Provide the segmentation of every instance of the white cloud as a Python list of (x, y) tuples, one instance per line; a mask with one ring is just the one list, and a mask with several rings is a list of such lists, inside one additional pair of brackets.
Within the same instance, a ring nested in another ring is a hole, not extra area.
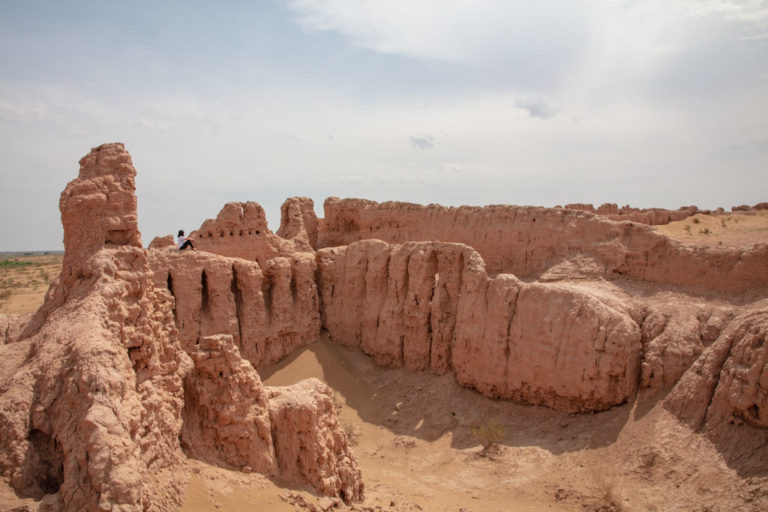
[[(226, 201), (255, 200), (263, 204), (274, 227), (279, 218), (279, 204), (288, 196), (309, 195), (319, 206), (328, 195), (447, 204), (607, 202), (674, 207), (691, 202), (707, 207), (765, 200), (755, 195), (768, 188), (765, 164), (768, 158), (768, 57), (760, 35), (766, 2), (610, 1), (406, 0), (284, 0), (306, 33), (295, 29), (261, 34), (274, 61), (247, 62), (234, 55), (226, 68), (200, 68), (200, 77), (216, 76), (222, 87), (201, 87), (190, 69), (162, 59), (162, 47), (153, 55), (163, 73), (148, 85), (138, 79), (117, 90), (56, 75), (9, 77), (0, 82), (0, 162), (3, 166), (0, 204), (10, 204), (11, 189), (42, 195), (35, 201), (52, 205), (51, 224), (59, 228), (55, 207), (60, 190), (77, 172), (77, 160), (95, 145), (110, 141), (124, 141), (136, 164), (141, 228), (145, 242), (183, 226), (190, 230), (215, 214)], [(0, 240), (18, 236), (15, 226), (0, 226)], [(252, 81), (238, 81), (240, 69), (257, 69)], [(132, 76), (152, 76), (152, 69), (138, 67)], [(98, 61), (85, 60), (81, 68), (99, 70)], [(343, 37), (318, 37), (317, 31), (333, 31)], [(61, 55), (80, 55), (76, 50), (62, 48)], [(46, 234), (29, 239), (57, 239)]]
[(764, 29), (768, 28), (768, 1), (764, 0), (692, 0), (687, 2), (686, 6), (693, 15), (700, 16), (704, 16), (712, 14), (718, 14), (722, 15), (727, 19), (739, 22), (748, 23), (760, 27)]
[(425, 134), (421, 135), (409, 136), (409, 138), (411, 145), (414, 150), (419, 150), (421, 151), (430, 149), (435, 146), (435, 139), (433, 135), (429, 134)]

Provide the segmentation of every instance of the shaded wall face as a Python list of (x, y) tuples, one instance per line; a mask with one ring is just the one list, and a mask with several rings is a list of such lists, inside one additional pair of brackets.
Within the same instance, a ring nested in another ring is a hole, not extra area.
[(175, 299), (174, 316), (182, 344), (187, 349), (193, 347), (199, 338), (219, 334), (231, 335), (243, 356), (256, 367), (275, 362), (317, 338), (320, 328), (319, 304), (314, 277), (315, 262), (313, 256), (302, 253), (291, 258), (277, 257), (269, 260), (263, 268), (258, 263), (236, 258), (231, 258), (200, 252), (171, 250), (149, 251), (149, 258), (154, 274), (155, 286), (167, 288)]

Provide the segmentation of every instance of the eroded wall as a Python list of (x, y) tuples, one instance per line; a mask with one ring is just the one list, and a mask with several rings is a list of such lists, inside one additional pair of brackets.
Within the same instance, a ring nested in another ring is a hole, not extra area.
[(295, 253), (290, 257), (279, 256), (266, 260), (263, 266), (257, 261), (222, 256), (202, 251), (181, 251), (172, 248), (148, 251), (150, 264), (154, 272), (154, 282), (156, 287), (168, 290), (175, 300), (174, 317), (182, 347), (193, 347), (200, 337), (219, 334), (231, 335), (242, 355), (256, 367), (276, 362), (297, 349), (317, 339), (320, 331), (320, 316), (317, 289), (314, 278), (315, 262), (313, 253)]
[[(237, 330), (247, 341), (249, 334), (230, 319), (237, 318), (237, 298), (228, 301), (226, 295), (251, 297), (248, 290), (238, 288), (237, 264), (244, 274), (260, 272), (260, 264), (198, 252), (169, 272), (173, 258), (187, 256), (166, 248), (167, 258), (153, 258), (166, 264), (166, 280), (156, 284), (157, 274), (150, 267), (148, 252), (142, 249), (136, 221), (133, 165), (122, 144), (101, 145), (81, 160), (80, 174), (62, 193), (61, 206), (66, 253), (61, 274), (52, 284), (44, 303), (19, 336), (0, 346), (0, 473), (21, 496), (41, 497), (51, 510), (180, 510), (188, 475), (179, 437), (196, 447), (195, 455), (216, 464), (230, 467), (249, 463), (251, 468), (352, 501), (362, 499), (363, 486), (355, 457), (329, 403), (329, 391), (313, 381), (301, 388), (265, 389), (252, 365), (242, 358), (230, 334), (207, 337), (206, 331)], [(314, 290), (312, 271), (315, 257), (300, 259), (297, 254), (293, 264), (280, 256), (267, 261), (264, 280), (277, 291), (263, 295), (272, 306), (266, 322), (282, 337), (285, 325), (302, 325), (297, 318), (287, 316), (306, 303), (299, 290)], [(199, 304), (187, 312), (188, 303), (171, 295), (173, 272), (178, 272), (179, 290), (198, 291), (187, 277), (197, 277)], [(305, 460), (283, 458), (273, 450), (277, 440), (288, 454), (294, 445), (308, 457), (321, 459), (323, 464), (307, 465)], [(188, 313), (198, 332), (181, 340), (175, 321)], [(317, 315), (316, 297), (310, 311)], [(256, 279), (242, 279), (250, 286)], [(288, 419), (282, 413), (290, 405)]]
[(589, 212), (567, 209), (497, 205), (482, 207), (447, 207), (394, 202), (378, 203), (369, 200), (328, 198), (324, 203), (325, 215), (318, 243), (320, 247), (347, 245), (358, 240), (378, 239), (391, 243), (434, 240), (461, 243), (473, 247), (484, 259), (489, 273), (510, 273), (524, 279), (538, 278), (549, 269), (574, 259), (590, 259), (601, 278), (628, 278), (685, 288), (695, 292), (749, 293), (759, 286), (768, 287), (768, 243), (748, 248), (689, 247), (656, 232), (648, 226), (630, 222), (614, 222)]
[(626, 401), (636, 392), (641, 350), (640, 329), (620, 302), (606, 302), (582, 291), (557, 284), (525, 283), (511, 275), (487, 276), (481, 257), (471, 248), (458, 244), (431, 242), (389, 244), (374, 239), (318, 251), (318, 277), (324, 326), (333, 340), (371, 355), (379, 364), (442, 373), (453, 371), (460, 383), (475, 388), (486, 396), (543, 405), (570, 412), (602, 410)]

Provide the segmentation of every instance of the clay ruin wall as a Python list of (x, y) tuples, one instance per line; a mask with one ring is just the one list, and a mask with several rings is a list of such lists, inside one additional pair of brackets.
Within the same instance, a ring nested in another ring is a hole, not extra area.
[(438, 241), (462, 243), (475, 249), (484, 258), (489, 274), (510, 273), (522, 279), (535, 279), (554, 266), (575, 257), (589, 259), (600, 268), (601, 276), (607, 278), (624, 277), (682, 287), (699, 292), (720, 291), (743, 294), (760, 286), (768, 287), (768, 244), (746, 248), (689, 247), (658, 233), (648, 226), (630, 222), (613, 222), (586, 211), (552, 208), (494, 205), (483, 207), (449, 207), (392, 202), (378, 203), (369, 200), (328, 198), (324, 203), (325, 215), (318, 243), (320, 247), (347, 245), (358, 240), (378, 239), (391, 243), (403, 243), (409, 241)]
[[(231, 203), (194, 233), (199, 250), (179, 252), (168, 237), (155, 240), (147, 252), (140, 247), (130, 157), (120, 143), (96, 148), (81, 161), (81, 174), (61, 195), (66, 252), (62, 274), (52, 286), (45, 303), (19, 336), (16, 318), (8, 321), (5, 349), (20, 369), (2, 385), (14, 392), (0, 394), (0, 419), (13, 430), (0, 440), (0, 472), (25, 493), (55, 492), (65, 507), (96, 507), (101, 499), (138, 511), (151, 501), (173, 510), (179, 502), (181, 444), (208, 463), (252, 469), (311, 485), (323, 493), (359, 500), (364, 489), (355, 458), (335, 417), (330, 390), (314, 380), (285, 388), (264, 388), (255, 368), (277, 361), (314, 340), (323, 328), (334, 341), (369, 354), (378, 364), (441, 374), (453, 372), (459, 382), (485, 395), (573, 412), (602, 411), (638, 396), (644, 399), (668, 392), (664, 405), (692, 426), (726, 438), (737, 428), (744, 447), (765, 445), (768, 440), (768, 386), (766, 376), (768, 322), (766, 245), (745, 249), (689, 248), (636, 223), (611, 221), (584, 210), (502, 206), (451, 208), (330, 198), (325, 203), (326, 219), (315, 219), (310, 199), (293, 197), (284, 204), (279, 236), (268, 230), (262, 208), (257, 203)], [(628, 278), (741, 297), (742, 309), (700, 299), (658, 307), (630, 294), (599, 293), (564, 282), (562, 278)], [(162, 477), (175, 483), (170, 491), (161, 489)], [(210, 400), (214, 397), (244, 397), (243, 401)], [(748, 303), (740, 294), (751, 291), (756, 295)]]
[[(249, 347), (274, 359), (295, 348), (288, 341), (303, 342), (318, 335), (319, 315), (313, 275), (314, 256), (295, 255), (294, 264), (279, 256), (268, 261), (261, 282), (268, 282), (275, 292), (250, 289), (262, 276), (259, 263), (198, 252), (193, 255), (165, 249), (143, 250), (136, 222), (135, 171), (122, 144), (107, 144), (94, 149), (81, 160), (80, 175), (67, 186), (60, 203), (64, 228), (65, 254), (61, 274), (51, 286), (44, 304), (18, 336), (16, 327), (0, 347), (4, 370), (0, 376), (0, 474), (21, 495), (42, 499), (49, 510), (179, 510), (189, 475), (182, 446), (201, 460), (233, 469), (253, 470), (350, 501), (361, 501), (364, 487), (356, 459), (337, 420), (330, 390), (316, 379), (285, 387), (264, 387), (253, 365), (242, 357), (233, 337), (249, 340), (251, 324), (237, 325), (237, 318), (248, 317), (260, 323), (263, 337), (278, 336), (278, 346)], [(272, 302), (260, 312), (236, 310), (257, 294)], [(292, 314), (308, 307), (307, 324)]]
[(317, 339), (321, 329), (318, 293), (315, 283), (315, 259), (312, 253), (296, 253), (290, 258), (279, 256), (267, 260), (263, 267), (256, 261), (217, 255), (201, 251), (181, 251), (171, 248), (148, 251), (156, 288), (166, 289), (175, 298), (174, 317), (182, 346), (191, 348), (200, 337), (221, 334), (231, 335), (242, 356), (257, 368), (277, 362), (285, 356)]
[(622, 206), (620, 209), (616, 203), (605, 203), (596, 208), (592, 204), (576, 203), (564, 205), (565, 209), (588, 211), (603, 216), (609, 220), (618, 221), (630, 221), (650, 225), (661, 225), (676, 221), (682, 220), (697, 213), (700, 210), (695, 206), (682, 207), (677, 210), (670, 210), (657, 208), (643, 209), (633, 208), (628, 205)]
[(324, 326), (333, 340), (370, 355), (378, 364), (440, 374), (453, 371), (458, 381), (492, 398), (512, 399), (524, 403), (543, 405), (570, 412), (604, 410), (627, 401), (637, 390), (641, 350), (640, 329), (620, 304), (607, 303), (581, 292), (549, 284), (526, 284), (509, 274), (490, 278), (479, 255), (471, 248), (458, 244), (432, 242), (386, 243), (375, 239), (318, 251), (318, 278)]

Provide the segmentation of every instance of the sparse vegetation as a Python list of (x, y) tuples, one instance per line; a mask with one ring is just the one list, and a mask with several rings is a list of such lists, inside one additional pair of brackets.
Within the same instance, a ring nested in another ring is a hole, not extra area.
[(702, 234), (708, 235), (711, 234), (711, 230), (708, 228), (706, 227), (701, 229), (698, 231)]
[(684, 228), (685, 232), (690, 235), (691, 233), (691, 227), (690, 225), (685, 225)]
[(616, 490), (614, 481), (610, 478), (601, 473), (595, 476), (595, 479), (600, 499), (605, 506), (598, 509), (613, 512), (622, 512), (626, 510), (619, 495)]
[(4, 253), (0, 264), (0, 312), (5, 313), (26, 312), (35, 307), (34, 299), (42, 303), (43, 293), (51, 281), (60, 272), (63, 255), (59, 254), (20, 254)]
[(695, 224), (699, 224), (701, 222), (699, 218), (695, 217), (692, 220), (693, 223)]
[(503, 439), (505, 432), (504, 426), (494, 419), (493, 419), (485, 424), (474, 428), (472, 428), (472, 434), (475, 440), (481, 443), (483, 447), (482, 454), (486, 454), (493, 448)]
[(34, 262), (25, 260), (11, 259), (0, 260), (0, 268), (4, 269), (7, 268), (14, 268), (21, 267), (30, 266), (34, 265)]

